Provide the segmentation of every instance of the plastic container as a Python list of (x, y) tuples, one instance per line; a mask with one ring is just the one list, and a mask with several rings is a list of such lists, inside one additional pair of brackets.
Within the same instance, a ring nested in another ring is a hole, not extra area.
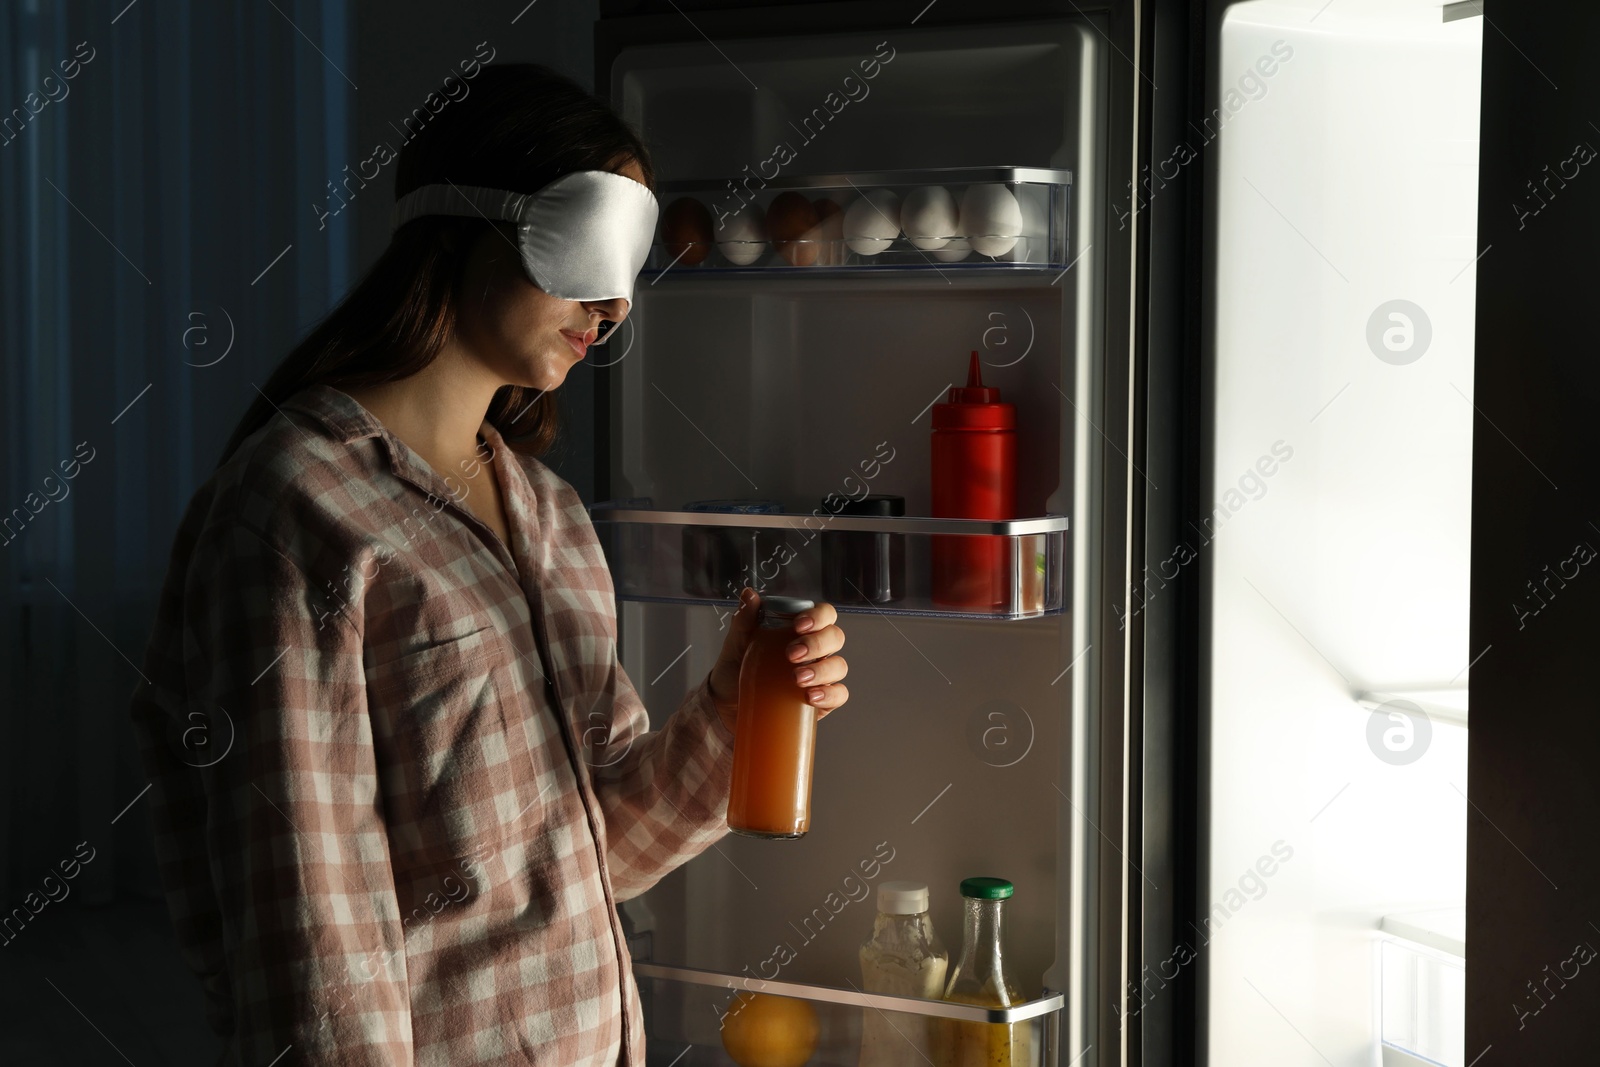
[(958, 272), (1063, 268), (1072, 263), (1070, 233), (1072, 173), (1063, 169), (997, 166), (773, 176), (763, 178), (758, 189), (725, 181), (681, 180), (660, 183), (658, 191), (664, 210), (643, 274), (662, 276), (664, 284), (706, 273), (856, 273), (890, 271)]
[[(825, 531), (821, 538), (822, 569), (825, 596), (834, 604), (886, 604), (901, 600), (905, 594), (905, 561), (906, 547), (904, 535), (885, 532)], [(835, 515), (905, 516), (905, 499), (899, 495), (870, 494), (859, 500), (847, 500)]]
[[(761, 592), (765, 583), (756, 580), (760, 562), (776, 555), (785, 538), (780, 530), (714, 526), (701, 528), (686, 527), (682, 534), (683, 568), (683, 589), (691, 596), (718, 599), (734, 599), (747, 583)], [(783, 507), (778, 500), (751, 498), (728, 498), (686, 502), (685, 511), (770, 515), (783, 513)]]
[[(1015, 480), (1017, 456), (1015, 404), (1001, 402), (998, 388), (982, 386), (978, 351), (971, 351), (967, 386), (950, 388), (947, 401), (932, 407), (931, 482), (932, 516), (948, 518), (1007, 519), (1016, 518)], [(987, 612), (1002, 610), (1011, 600), (1012, 543), (1005, 537), (990, 535), (941, 536), (933, 539), (931, 589), (935, 605)]]
[[(877, 894), (878, 910), (871, 934), (859, 948), (863, 992), (942, 999), (948, 965), (948, 954), (931, 922), (927, 884), (907, 881), (886, 881), (879, 885)], [(899, 1013), (870, 1012), (863, 1015), (859, 1067), (924, 1067), (932, 1061), (935, 1018)]]
[(801, 664), (788, 659), (787, 648), (798, 636), (792, 628), (797, 613), (815, 606), (809, 599), (763, 595), (759, 608), (756, 629), (741, 661), (731, 786), (726, 819), (729, 830), (747, 836), (767, 838), (799, 838), (808, 831), (817, 709), (805, 701), (805, 688), (796, 682), (794, 672)]
[[(990, 1007), (1010, 1007), (1023, 1003), (1025, 999), (1004, 965), (1002, 915), (1004, 902), (1013, 895), (1012, 883), (1000, 878), (976, 877), (961, 881), (964, 910), (963, 941), (960, 958), (949, 974), (944, 1000)], [(1013, 1023), (986, 1023), (944, 1019), (935, 1042), (937, 1054), (931, 1060), (938, 1067), (1011, 1067), (1032, 1062), (1031, 1030)]]

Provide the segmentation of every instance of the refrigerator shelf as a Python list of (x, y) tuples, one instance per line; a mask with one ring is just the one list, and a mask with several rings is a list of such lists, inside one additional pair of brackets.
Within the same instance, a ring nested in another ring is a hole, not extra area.
[[(757, 179), (759, 190), (724, 178), (660, 183), (662, 207), (658, 234), (642, 273), (656, 281), (710, 275), (847, 275), (911, 271), (995, 272), (1064, 269), (1069, 263), (1069, 207), (1072, 172), (1053, 168), (993, 167), (860, 172)], [(914, 220), (901, 210), (912, 192), (937, 188), (944, 193), (921, 193), (930, 198)], [(818, 213), (825, 200), (839, 209), (830, 217)], [(777, 215), (771, 208), (783, 196)]]
[(646, 1032), (650, 1042), (649, 1062), (665, 1064), (681, 1056), (687, 1064), (732, 1064), (722, 1047), (721, 1030), (737, 991), (799, 999), (810, 1004), (819, 1024), (816, 1050), (807, 1065), (857, 1065), (864, 1019), (870, 1014), (884, 1021), (903, 1038), (921, 1028), (926, 1040), (937, 1047), (942, 1026), (1012, 1026), (1014, 1047), (1024, 1054), (1012, 1060), (1012, 1067), (1056, 1067), (1060, 1014), (1065, 1002), (1064, 994), (1047, 989), (1037, 998), (1009, 1008), (992, 1008), (937, 1000), (862, 992), (856, 989), (750, 977), (636, 960), (632, 966), (646, 1010)]
[(815, 512), (761, 513), (659, 510), (601, 502), (589, 510), (607, 559), (619, 599), (729, 606), (746, 583), (761, 592), (827, 600), (840, 611), (939, 617), (1018, 619), (1055, 614), (1062, 610), (1068, 516), (1052, 515), (1004, 520), (831, 514)]
[(780, 995), (822, 1003), (835, 1004), (966, 1021), (1002, 1024), (1034, 1019), (1059, 1010), (1065, 1003), (1064, 994), (1046, 989), (1041, 997), (1007, 1008), (993, 1008), (947, 1001), (864, 992), (854, 989), (779, 980), (766, 980), (694, 968), (667, 965), (648, 961), (634, 961), (632, 965), (636, 976), (707, 986)]
[(803, 513), (742, 513), (660, 510), (644, 508), (615, 508), (596, 504), (589, 510), (595, 521), (632, 522), (667, 525), (744, 527), (795, 530), (811, 529), (803, 524), (808, 520), (821, 522), (834, 532), (904, 533), (1014, 536), (1066, 532), (1069, 517), (1057, 515), (1001, 520), (908, 516), (872, 516), (840, 514), (826, 517)]
[[(761, 179), (768, 190), (828, 190), (857, 185), (884, 186), (900, 184), (951, 184), (962, 185), (984, 182), (1027, 182), (1071, 186), (1073, 178), (1069, 169), (1005, 166), (1001, 167), (959, 167), (904, 169), (809, 175), (779, 175), (770, 179)], [(689, 193), (726, 184), (728, 179), (724, 176), (699, 179), (679, 179), (660, 182), (659, 187), (663, 199), (672, 194)]]

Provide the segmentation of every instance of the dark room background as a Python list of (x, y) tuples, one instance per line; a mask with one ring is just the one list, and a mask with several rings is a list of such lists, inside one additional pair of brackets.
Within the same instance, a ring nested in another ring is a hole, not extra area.
[[(379, 142), (398, 148), (406, 121), (464, 60), (545, 62), (592, 89), (595, 0), (479, 2), (312, 0), (18, 0), (0, 6), (0, 333), (5, 355), (0, 394), (4, 526), (0, 549), (0, 900), (9, 912), (69, 860), (79, 864), (75, 879), (49, 882), (46, 906), (0, 950), (0, 1063), (200, 1063), (216, 1059), (196, 986), (170, 943), (128, 707), (178, 519), (260, 385), (297, 340), (336, 303), (387, 243), (394, 164), (362, 183)], [(578, 367), (563, 388), (566, 435), (550, 463), (591, 501), (589, 437), (592, 370)]]

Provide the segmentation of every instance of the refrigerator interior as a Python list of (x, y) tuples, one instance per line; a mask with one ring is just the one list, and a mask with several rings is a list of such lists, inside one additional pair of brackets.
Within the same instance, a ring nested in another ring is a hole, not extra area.
[[(850, 493), (865, 461), (893, 453), (870, 477), (870, 492), (904, 495), (907, 516), (930, 514), (929, 406), (965, 377), (970, 351), (981, 352), (984, 380), (1018, 408), (1018, 515), (1070, 515), (1067, 556), (1076, 556), (1083, 428), (1075, 415), (1093, 384), (1096, 255), (1050, 269), (784, 273), (646, 272), (610, 358), (609, 497), (663, 510), (703, 498), (762, 497), (808, 513), (829, 493)], [(793, 842), (727, 837), (622, 909), (632, 926), (647, 930), (651, 960), (730, 974), (851, 988), (862, 982), (856, 949), (872, 929), (877, 882), (906, 878), (930, 885), (932, 918), (954, 962), (961, 942), (959, 879), (980, 873), (1012, 879), (1005, 948), (1025, 996), (1038, 997), (1068, 932), (1065, 910), (1070, 719), (1082, 672), (1064, 672), (1073, 642), (1076, 557), (1067, 570), (1066, 611), (1018, 620), (889, 616), (867, 609), (843, 613), (851, 700), (818, 726), (810, 834)], [(652, 149), (660, 182), (726, 178), (756, 171), (781, 140), (794, 148), (784, 176), (1015, 166), (1071, 170), (1069, 261), (1081, 255), (1095, 233), (1102, 71), (1097, 33), (1083, 24), (1056, 20), (967, 29), (914, 29), (624, 48), (612, 68), (612, 98)], [(710, 668), (723, 640), (719, 608), (621, 598), (621, 658), (659, 725), (681, 694)], [(696, 1006), (690, 1019), (652, 1018), (652, 1037), (704, 1043), (688, 1063), (719, 1057), (716, 1013)], [(854, 1063), (851, 1034), (825, 1034), (817, 1062)], [(833, 95), (827, 125), (800, 126)], [(877, 58), (876, 76), (863, 79), (859, 61)], [(793, 958), (773, 965), (780, 944)]]
[[(1221, 32), (1220, 84), (1243, 100), (1218, 138), (1214, 511), (1209, 535), (1213, 574), (1209, 747), (1209, 878), (1195, 943), (1206, 962), (1210, 1063), (1247, 1065), (1436, 1063), (1464, 1067), (1482, 1050), (1462, 1048), (1468, 677), (1468, 604), (1477, 192), (1479, 67), (1484, 18), (1442, 21), (1439, 4), (1257, 1), (1231, 6)], [(1251, 76), (1261, 56), (1276, 57), (1271, 77)]]

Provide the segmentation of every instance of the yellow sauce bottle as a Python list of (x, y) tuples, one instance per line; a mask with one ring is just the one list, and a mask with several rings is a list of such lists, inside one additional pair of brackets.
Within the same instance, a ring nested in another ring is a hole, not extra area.
[[(990, 1007), (1012, 1007), (1025, 1000), (1004, 967), (1002, 949), (1002, 906), (1013, 895), (1013, 884), (1000, 878), (976, 877), (961, 881), (964, 910), (963, 941), (960, 958), (950, 973), (943, 1000)], [(940, 1019), (935, 1067), (1028, 1067), (1032, 1064), (1031, 1021), (1007, 1024)]]

